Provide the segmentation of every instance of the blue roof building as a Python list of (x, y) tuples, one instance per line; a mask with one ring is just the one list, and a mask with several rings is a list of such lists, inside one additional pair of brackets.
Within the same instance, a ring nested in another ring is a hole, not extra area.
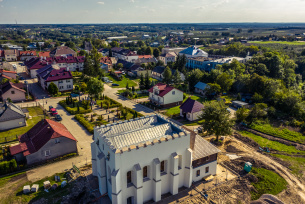
[(188, 58), (195, 57), (208, 57), (208, 53), (207, 53), (204, 51), (195, 46), (193, 46), (186, 48), (187, 49), (181, 51), (180, 53), (179, 51), (179, 55), (184, 55)]

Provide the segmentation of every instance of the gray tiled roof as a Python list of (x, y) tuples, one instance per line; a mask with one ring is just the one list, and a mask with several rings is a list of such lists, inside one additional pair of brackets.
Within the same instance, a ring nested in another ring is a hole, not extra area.
[(98, 128), (97, 131), (101, 137), (105, 139), (109, 145), (114, 147), (116, 149), (121, 149), (121, 148), (139, 144), (145, 142), (150, 141), (150, 142), (156, 139), (159, 139), (165, 136), (172, 135), (176, 133), (182, 132), (183, 130), (173, 126), (170, 122), (158, 117), (157, 115), (152, 115), (154, 116), (149, 116), (135, 119), (131, 121), (105, 126)]
[(7, 103), (9, 102), (0, 104), (0, 108), (1, 107), (3, 111), (0, 115), (0, 122), (13, 120), (15, 119), (24, 118), (26, 117), (22, 110), (19, 106), (12, 104), (14, 103)]
[(215, 154), (219, 152), (220, 152), (220, 150), (203, 138), (201, 136), (197, 135), (196, 134), (195, 142), (195, 146), (193, 152), (193, 161), (197, 160), (201, 158), (203, 158), (207, 156)]

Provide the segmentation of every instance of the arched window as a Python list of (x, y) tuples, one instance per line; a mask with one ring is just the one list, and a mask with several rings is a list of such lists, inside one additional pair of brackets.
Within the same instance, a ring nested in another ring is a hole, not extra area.
[(131, 171), (128, 171), (127, 174), (127, 184), (131, 183), (132, 182), (132, 178)]

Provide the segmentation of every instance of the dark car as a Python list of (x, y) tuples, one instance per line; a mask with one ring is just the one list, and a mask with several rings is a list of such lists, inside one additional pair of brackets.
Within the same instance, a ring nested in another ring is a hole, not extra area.
[(50, 112), (52, 108), (53, 110), (53, 106), (49, 106), (49, 110)]
[(119, 84), (113, 83), (112, 86), (121, 86)]
[(20, 76), (19, 79), (20, 80), (24, 80), (24, 77)]
[(55, 120), (58, 121), (62, 121), (62, 117), (61, 116), (57, 114), (56, 116), (55, 114)]

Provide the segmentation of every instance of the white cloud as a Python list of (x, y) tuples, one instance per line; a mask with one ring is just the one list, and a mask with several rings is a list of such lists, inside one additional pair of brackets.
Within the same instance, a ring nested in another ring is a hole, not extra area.
[(104, 2), (97, 2), (98, 4), (103, 5), (104, 5)]
[(136, 1), (134, 0), (130, 0), (131, 3), (134, 3)]

